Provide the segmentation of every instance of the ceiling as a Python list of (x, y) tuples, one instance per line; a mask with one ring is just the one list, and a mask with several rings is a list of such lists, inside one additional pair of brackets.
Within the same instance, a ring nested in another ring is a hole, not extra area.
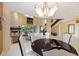
[[(58, 10), (56, 12), (51, 18), (61, 18), (65, 20), (67, 20), (75, 18), (79, 18), (79, 3), (77, 2), (60, 2), (59, 5)], [(15, 12), (19, 12), (25, 15), (32, 16), (37, 16), (37, 15), (34, 9), (35, 3), (36, 2), (6, 2), (3, 4), (6, 4), (11, 10), (11, 11)], [(48, 4), (50, 7), (54, 7), (52, 6), (56, 3), (54, 2), (48, 2)], [(41, 2), (40, 4), (42, 4)], [(39, 3), (38, 2), (38, 4), (39, 4)]]

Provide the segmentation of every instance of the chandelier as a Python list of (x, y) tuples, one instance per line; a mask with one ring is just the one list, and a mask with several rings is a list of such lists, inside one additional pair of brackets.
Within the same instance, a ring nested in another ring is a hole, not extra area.
[(47, 2), (43, 2), (45, 3), (40, 7), (40, 5), (36, 4), (35, 6), (35, 10), (38, 15), (39, 16), (45, 18), (47, 18), (54, 15), (54, 14), (57, 10), (58, 8), (58, 4), (56, 2), (56, 5), (51, 8), (48, 6)]

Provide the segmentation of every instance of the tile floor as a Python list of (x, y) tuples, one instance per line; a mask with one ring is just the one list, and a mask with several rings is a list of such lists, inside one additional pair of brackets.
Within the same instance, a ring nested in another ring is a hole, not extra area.
[(9, 50), (5, 52), (5, 51), (0, 55), (3, 56), (21, 56), (20, 47), (19, 49), (19, 44), (17, 43), (13, 44), (12, 44), (10, 48), (11, 49), (7, 49)]
[[(55, 49), (50, 51), (44, 52), (43, 51), (44, 56), (75, 56), (75, 55), (70, 53), (66, 51), (61, 49), (62, 50), (60, 50)], [(2, 56), (21, 56), (20, 47), (19, 49), (19, 44), (17, 42), (16, 44), (12, 44), (11, 48), (5, 53), (2, 54)], [(31, 43), (27, 41), (26, 47), (27, 45), (26, 50), (26, 56), (37, 56), (37, 54), (33, 51), (32, 50), (30, 46)], [(79, 40), (74, 41), (76, 42), (72, 41), (71, 40), (71, 44), (74, 46), (78, 53), (79, 53), (79, 47), (78, 46)]]

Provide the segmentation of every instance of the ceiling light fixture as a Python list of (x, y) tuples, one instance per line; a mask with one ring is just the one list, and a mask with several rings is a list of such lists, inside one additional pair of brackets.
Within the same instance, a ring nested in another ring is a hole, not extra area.
[(56, 12), (58, 8), (58, 3), (56, 3), (56, 5), (51, 8), (49, 7), (47, 2), (44, 2), (44, 3), (41, 8), (40, 5), (36, 4), (35, 5), (35, 10), (38, 15), (39, 16), (45, 18), (47, 18), (54, 15), (55, 11)]

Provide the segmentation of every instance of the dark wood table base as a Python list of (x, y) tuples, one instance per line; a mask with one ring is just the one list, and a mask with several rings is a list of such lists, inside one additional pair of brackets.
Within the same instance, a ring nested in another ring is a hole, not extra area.
[(76, 55), (78, 55), (78, 54), (75, 48), (73, 47), (69, 44), (59, 40), (53, 39), (46, 39), (42, 38), (44, 39), (38, 39), (33, 42), (32, 42), (31, 46), (33, 51), (34, 51), (40, 55), (43, 56), (43, 52), (42, 54), (43, 51), (48, 51), (54, 49), (63, 49), (67, 51)]

